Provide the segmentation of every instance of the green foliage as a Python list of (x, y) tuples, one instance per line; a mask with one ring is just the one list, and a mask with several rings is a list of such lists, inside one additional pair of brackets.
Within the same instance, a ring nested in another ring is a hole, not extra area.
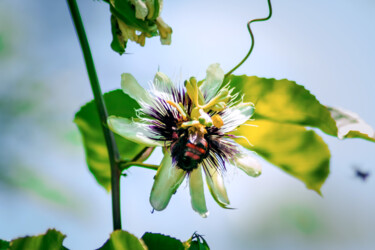
[(0, 239), (0, 250), (7, 250), (9, 247), (9, 243), (10, 242), (6, 241)]
[[(156, 250), (161, 249), (170, 250), (209, 250), (208, 244), (203, 237), (194, 233), (190, 239), (184, 243), (172, 237), (160, 234), (152, 233), (145, 233), (140, 239), (126, 231), (118, 230), (112, 232), (109, 239), (97, 250)], [(45, 234), (36, 236), (28, 236), (12, 240), (11, 243), (0, 239), (0, 250), (47, 250), (66, 250), (66, 248), (61, 244), (66, 236), (54, 229), (49, 229)]]
[(337, 136), (337, 128), (335, 122), (332, 118), (328, 109), (317, 100), (316, 97), (303, 87), (295, 82), (284, 79), (280, 80), (261, 78), (254, 76), (245, 76), (247, 75), (237, 76), (231, 75), (224, 82), (230, 81), (230, 86), (235, 87), (235, 91), (240, 93), (239, 99), (244, 94), (244, 102), (254, 102), (256, 110), (253, 118), (256, 120), (260, 118), (276, 122), (294, 124), (319, 128), (323, 131), (331, 135)]
[[(90, 170), (100, 185), (102, 185), (105, 189), (110, 190), (111, 183), (109, 159), (106, 145), (100, 121), (95, 102), (91, 101), (82, 107), (80, 111), (76, 114), (74, 121), (77, 125), (83, 138), (87, 163)], [(120, 90), (115, 90), (104, 95), (104, 100), (106, 104), (109, 115), (115, 115), (127, 118), (132, 118), (136, 116), (136, 110), (139, 106), (138, 103)], [(115, 139), (120, 153), (121, 159), (129, 162), (143, 150), (145, 149), (145, 146), (127, 140), (115, 134)]]
[(167, 249), (180, 250), (185, 250), (184, 246), (182, 242), (172, 237), (160, 234), (150, 233), (145, 233), (142, 237), (142, 239), (147, 246), (149, 250)]
[[(282, 123), (265, 120), (256, 120), (246, 124), (255, 126), (241, 126), (236, 132), (237, 135), (245, 136), (249, 140), (239, 139), (236, 141), (247, 148), (256, 152), (263, 157), (289, 174), (303, 181), (309, 189), (313, 189), (319, 193), (320, 188), (329, 174), (329, 167), (330, 153), (328, 148), (320, 136), (311, 130), (306, 130), (304, 127), (293, 124)], [(251, 146), (248, 141), (253, 145)]]
[(97, 250), (147, 250), (147, 248), (144, 243), (135, 236), (125, 231), (117, 230), (110, 235), (110, 237), (108, 241), (100, 248)]
[(328, 147), (321, 138), (313, 130), (307, 130), (305, 126), (318, 128), (328, 134), (341, 138), (360, 138), (375, 141), (372, 129), (355, 114), (332, 108), (328, 108), (320, 103), (308, 90), (294, 82), (285, 79), (281, 80), (269, 79), (243, 75), (239, 76), (230, 75), (225, 81), (240, 94), (237, 98), (243, 98), (245, 102), (254, 102), (256, 108), (253, 121), (239, 128), (235, 134), (246, 137), (247, 141), (243, 139), (236, 140), (243, 146), (258, 153), (269, 161), (305, 183), (307, 187), (320, 193), (320, 188), (329, 174), (329, 163), (330, 155)]
[(205, 239), (200, 235), (196, 233), (194, 233), (190, 239), (186, 242), (185, 241), (185, 245), (189, 248), (186, 249), (191, 250), (208, 250), (210, 249)]
[(121, 56), (125, 51), (125, 47), (126, 49), (127, 42), (123, 37), (117, 21), (117, 18), (113, 15), (111, 15), (111, 27), (112, 37), (111, 48), (116, 52), (118, 52)]
[(210, 249), (206, 242), (194, 241), (193, 241), (188, 249), (189, 250), (208, 250)]
[(61, 233), (60, 232), (53, 229), (49, 229), (45, 234), (36, 236), (29, 236), (21, 238), (16, 239), (11, 241), (9, 249), (12, 250), (24, 250), (28, 249), (33, 250), (58, 250), (65, 249), (62, 244), (63, 241), (66, 236)]

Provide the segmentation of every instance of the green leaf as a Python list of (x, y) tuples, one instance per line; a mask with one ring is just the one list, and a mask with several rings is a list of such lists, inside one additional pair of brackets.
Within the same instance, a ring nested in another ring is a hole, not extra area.
[(145, 233), (142, 237), (142, 239), (147, 246), (149, 250), (167, 249), (180, 250), (184, 250), (184, 247), (182, 242), (172, 237), (160, 234), (150, 233)]
[(323, 131), (331, 135), (337, 136), (337, 129), (335, 121), (332, 118), (329, 110), (316, 99), (316, 97), (303, 87), (295, 82), (284, 79), (280, 80), (261, 78), (254, 76), (245, 76), (247, 75), (238, 76), (230, 75), (225, 81), (230, 81), (230, 86), (235, 88), (235, 92), (240, 92), (239, 99), (244, 94), (244, 102), (254, 102), (256, 110), (253, 119), (260, 119), (260, 118), (277, 122), (295, 124), (320, 128)]
[(352, 112), (337, 108), (328, 107), (329, 112), (330, 110), (331, 115), (335, 121), (338, 129), (338, 138), (342, 139), (345, 138), (360, 138), (375, 142), (375, 133), (373, 129), (366, 123), (356, 114)]
[(49, 229), (45, 234), (36, 236), (29, 236), (12, 240), (10, 243), (10, 250), (23, 250), (27, 249), (34, 250), (46, 250), (44, 249), (53, 250), (58, 250), (65, 249), (62, 244), (63, 241), (66, 236), (54, 229)]
[(230, 86), (235, 88), (234, 93), (240, 94), (237, 98), (244, 96), (244, 101), (255, 103), (256, 110), (253, 119), (264, 119), (277, 122), (296, 124), (303, 126), (315, 127), (330, 135), (340, 138), (361, 138), (375, 142), (375, 134), (372, 128), (361, 119), (357, 114), (337, 108), (327, 107), (323, 105), (307, 90), (303, 86), (299, 85), (295, 82), (284, 79), (280, 80), (270, 79), (244, 75), (240, 76), (230, 75), (224, 82), (230, 81)]
[(243, 140), (239, 140), (246, 147), (257, 152), (269, 161), (304, 182), (307, 187), (318, 192), (328, 175), (330, 154), (328, 148), (321, 138), (312, 131), (306, 130), (305, 126), (318, 128), (328, 134), (340, 138), (361, 138), (375, 142), (375, 137), (373, 129), (355, 114), (344, 110), (323, 106), (308, 90), (294, 82), (285, 79), (279, 80), (262, 78), (244, 75), (240, 76), (231, 75), (225, 79), (224, 84), (229, 82), (229, 86), (235, 88), (233, 93), (239, 93), (237, 99), (243, 98), (243, 102), (253, 102), (255, 106), (254, 122), (259, 128), (244, 126), (236, 133), (245, 136), (255, 147), (250, 147), (248, 143)]
[(142, 240), (140, 240), (135, 236), (125, 231), (117, 230), (110, 235), (110, 237), (108, 241), (100, 248), (97, 250), (147, 250), (147, 248)]
[(189, 246), (188, 250), (208, 250), (210, 249), (206, 242), (205, 241), (203, 242), (197, 241), (193, 241), (192, 243), (191, 241), (190, 248)]
[[(102, 185), (106, 190), (110, 190), (111, 184), (109, 159), (105, 140), (95, 102), (91, 101), (82, 107), (80, 111), (76, 113), (74, 121), (77, 125), (82, 136), (85, 149), (86, 159), (89, 169), (92, 173), (100, 185)], [(104, 94), (104, 99), (109, 115), (114, 115), (129, 118), (136, 117), (136, 110), (140, 107), (138, 103), (120, 90), (116, 90), (108, 93)], [(145, 146), (130, 141), (115, 134), (115, 139), (121, 156), (121, 160), (130, 161), (145, 149)]]
[(210, 249), (206, 241), (203, 237), (203, 236), (198, 234), (195, 232), (189, 240), (184, 243), (184, 244), (188, 250), (208, 250)]
[(7, 241), (5, 241), (0, 239), (0, 250), (7, 250), (9, 248), (9, 244), (11, 244)]
[(330, 152), (327, 146), (320, 136), (317, 135), (314, 131), (305, 129), (304, 127), (298, 125), (275, 122), (267, 120), (259, 119), (240, 126), (234, 134), (244, 136), (247, 140), (242, 138), (236, 139), (237, 142), (248, 149), (256, 152), (270, 162), (276, 165), (289, 174), (299, 179), (306, 184), (307, 188), (312, 189), (319, 193), (321, 187), (329, 173)]

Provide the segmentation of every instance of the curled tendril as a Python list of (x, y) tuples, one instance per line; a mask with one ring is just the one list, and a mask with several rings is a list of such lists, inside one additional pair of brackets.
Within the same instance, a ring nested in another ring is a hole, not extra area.
[(225, 75), (226, 77), (232, 73), (244, 63), (248, 58), (252, 52), (252, 51), (254, 47), (254, 36), (250, 27), (251, 23), (255, 22), (266, 21), (270, 19), (272, 15), (272, 11), (271, 0), (268, 0), (269, 14), (266, 18), (255, 19), (251, 20), (247, 23), (247, 27), (251, 38), (251, 44), (249, 52), (247, 54), (242, 61), (231, 70), (227, 73)]

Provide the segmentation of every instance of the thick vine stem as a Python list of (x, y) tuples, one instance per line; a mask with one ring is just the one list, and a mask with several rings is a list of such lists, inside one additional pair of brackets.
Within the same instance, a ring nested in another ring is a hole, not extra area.
[(255, 22), (266, 21), (270, 19), (272, 15), (272, 11), (271, 0), (268, 0), (269, 14), (266, 18), (256, 19), (254, 19), (248, 22), (247, 26), (251, 39), (251, 44), (249, 52), (247, 54), (242, 61), (231, 70), (227, 73), (226, 72), (225, 77), (229, 76), (231, 74), (245, 62), (251, 54), (254, 47), (255, 39), (254, 41), (254, 36), (250, 27), (251, 23)]
[(72, 19), (77, 33), (83, 54), (89, 78), (95, 101), (102, 126), (103, 133), (107, 147), (111, 170), (112, 203), (113, 221), (113, 226), (114, 230), (121, 229), (120, 197), (120, 179), (121, 173), (118, 166), (119, 152), (113, 134), (106, 125), (108, 115), (101, 91), (90, 49), (77, 4), (75, 0), (67, 0)]

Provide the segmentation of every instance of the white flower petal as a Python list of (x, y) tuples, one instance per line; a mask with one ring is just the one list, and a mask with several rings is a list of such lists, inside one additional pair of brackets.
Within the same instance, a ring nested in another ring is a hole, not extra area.
[(194, 210), (198, 213), (205, 219), (208, 215), (208, 211), (206, 206), (206, 202), (205, 200), (203, 182), (201, 165), (199, 167), (191, 172), (190, 171), (189, 183), (190, 189), (191, 203)]
[(262, 171), (262, 167), (259, 161), (254, 157), (250, 155), (250, 152), (246, 153), (243, 153), (237, 156), (236, 157), (234, 160), (234, 165), (235, 165), (249, 175), (249, 176), (256, 177), (260, 175)]
[(151, 98), (147, 91), (142, 87), (132, 75), (128, 73), (125, 73), (121, 75), (121, 84), (122, 90), (132, 98), (139, 102), (141, 104), (143, 102), (151, 105), (152, 103)]
[(151, 88), (151, 91), (153, 95), (162, 99), (172, 101), (176, 101), (175, 94), (177, 91), (173, 83), (167, 75), (161, 72), (157, 72), (155, 75)]
[(251, 103), (240, 103), (239, 105), (226, 109), (222, 115), (221, 116), (222, 119), (224, 124), (222, 128), (221, 129), (224, 133), (232, 131), (236, 128), (244, 123), (250, 119), (253, 114), (255, 109), (253, 104)]
[(210, 191), (213, 197), (217, 203), (221, 206), (225, 208), (230, 204), (226, 190), (223, 178), (221, 174), (218, 170), (211, 167), (206, 168), (206, 181), (208, 185)]
[(210, 100), (216, 95), (222, 84), (224, 79), (224, 71), (223, 71), (218, 63), (209, 66), (206, 72), (206, 78), (204, 82), (200, 87), (200, 88), (202, 92), (206, 97), (206, 103)]
[(149, 135), (149, 131), (146, 129), (144, 124), (138, 123), (126, 118), (113, 116), (109, 116), (107, 120), (108, 125), (111, 130), (117, 134), (131, 141), (149, 146), (149, 147), (162, 146), (164, 146), (162, 142), (150, 139), (148, 135)]
[(185, 178), (186, 173), (185, 171), (174, 166), (172, 166), (172, 159), (170, 154), (166, 153), (156, 174), (154, 183), (151, 192), (150, 198), (150, 202), (153, 208), (158, 211), (165, 209), (169, 202), (172, 196)]
[(173, 87), (174, 85), (173, 83), (167, 75), (161, 72), (157, 72), (155, 75), (154, 80), (154, 85), (158, 87), (159, 88), (168, 87), (169, 89)]

